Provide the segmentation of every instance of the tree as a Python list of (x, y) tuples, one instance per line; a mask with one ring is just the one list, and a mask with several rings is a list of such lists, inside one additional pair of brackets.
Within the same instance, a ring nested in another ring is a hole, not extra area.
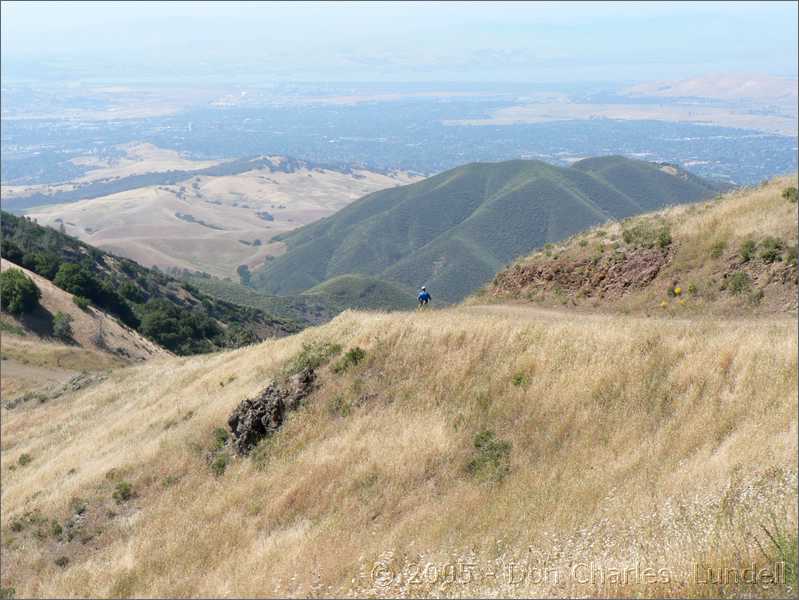
[(249, 287), (251, 282), (251, 274), (247, 265), (242, 265), (237, 266), (237, 274), (239, 275), (240, 279), (242, 285)]
[(80, 265), (72, 263), (63, 263), (59, 268), (53, 280), (56, 286), (74, 295), (82, 296), (91, 299), (96, 299), (98, 295), (98, 284), (90, 272)]
[(4, 309), (13, 314), (19, 315), (30, 312), (38, 307), (41, 296), (41, 292), (34, 282), (19, 269), (9, 269), (0, 274), (0, 297)]
[(70, 324), (73, 319), (68, 313), (58, 312), (54, 315), (53, 322), (53, 333), (56, 337), (65, 341), (68, 341), (72, 339), (73, 332)]

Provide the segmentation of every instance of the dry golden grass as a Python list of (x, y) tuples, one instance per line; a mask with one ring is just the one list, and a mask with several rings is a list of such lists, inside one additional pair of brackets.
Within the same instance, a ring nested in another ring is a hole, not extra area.
[[(596, 295), (571, 297), (551, 292), (559, 285), (557, 278), (548, 286), (535, 281), (523, 290), (513, 289), (507, 293), (490, 285), (469, 302), (487, 302), (495, 291), (504, 302), (509, 295), (551, 306), (568, 305), (593, 311), (600, 310), (629, 313), (661, 313), (677, 316), (712, 314), (748, 318), (755, 314), (796, 314), (797, 304), (796, 265), (788, 260), (788, 250), (797, 248), (797, 205), (781, 196), (784, 189), (797, 186), (797, 175), (775, 178), (760, 186), (740, 189), (706, 202), (681, 205), (631, 218), (622, 222), (610, 222), (597, 226), (521, 259), (519, 263), (557, 266), (562, 272), (573, 272), (582, 263), (618, 252), (626, 253), (633, 249), (623, 242), (623, 232), (643, 223), (655, 228), (667, 224), (672, 238), (669, 260), (645, 288), (629, 288), (623, 296), (600, 297)], [(742, 245), (749, 239), (759, 244), (769, 237), (777, 238), (783, 245), (782, 260), (767, 265), (756, 258), (762, 246), (757, 247), (754, 260), (743, 264), (740, 255)], [(725, 277), (738, 270), (746, 272), (751, 282), (744, 293), (734, 294), (724, 287)], [(679, 286), (682, 292), (678, 298), (667, 292)]]
[[(507, 314), (473, 307), (411, 314), (345, 313), (325, 326), (252, 347), (202, 357), (161, 359), (115, 371), (106, 382), (53, 403), (2, 412), (2, 585), (15, 587), (19, 596), (476, 596), (763, 595), (795, 593), (795, 588), (701, 584), (694, 576), (694, 563), (733, 567), (768, 564), (769, 542), (760, 526), (790, 532), (796, 529), (797, 374), (796, 319), (726, 322), (583, 316), (518, 310)], [(327, 341), (367, 350), (364, 362), (339, 375), (322, 368), (321, 386), (254, 457), (233, 460), (222, 476), (214, 476), (206, 460), (213, 433), (242, 399), (260, 391), (307, 342)], [(30, 527), (14, 532), (11, 523), (30, 510), (63, 522), (73, 496), (85, 499), (92, 538), (85, 543), (37, 539)], [(508, 474), (499, 481), (470, 472), (475, 434), (486, 429), (512, 444)], [(137, 496), (119, 507), (109, 499), (118, 480), (130, 481)], [(507, 577), (511, 564), (548, 569), (549, 576)], [(668, 569), (670, 582), (643, 581), (645, 568)], [(639, 568), (621, 581), (612, 579), (612, 569)], [(590, 564), (607, 578), (585, 582)], [(33, 458), (29, 465), (17, 466), (23, 452)], [(63, 554), (70, 559), (65, 568), (53, 564)]]

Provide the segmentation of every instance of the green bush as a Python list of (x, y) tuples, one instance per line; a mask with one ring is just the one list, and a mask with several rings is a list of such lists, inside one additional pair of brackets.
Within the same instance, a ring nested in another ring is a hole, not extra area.
[(87, 311), (91, 303), (88, 299), (82, 296), (73, 296), (73, 303), (79, 308), (83, 311)]
[(0, 587), (0, 600), (13, 600), (16, 596), (16, 589), (13, 587)]
[(68, 341), (72, 339), (73, 332), (70, 324), (73, 319), (68, 313), (58, 312), (54, 315), (53, 322), (53, 333), (56, 337), (65, 341)]
[(31, 462), (33, 460), (30, 454), (24, 453), (22, 454), (21, 454), (18, 460), (18, 464), (21, 466), (25, 466)]
[(672, 242), (671, 234), (668, 225), (662, 223), (659, 227), (655, 222), (649, 221), (639, 221), (634, 225), (623, 230), (622, 234), (622, 238), (625, 243), (637, 247), (652, 248), (656, 246), (664, 249), (670, 246)]
[(745, 263), (754, 258), (754, 256), (757, 245), (755, 241), (750, 239), (743, 242), (741, 246), (739, 254), (741, 258)]
[(133, 488), (130, 482), (122, 481), (116, 484), (115, 489), (111, 497), (119, 504), (127, 501), (133, 497)]
[(519, 373), (514, 374), (512, 378), (512, 385), (519, 387), (524, 387), (528, 385), (529, 381), (527, 375), (521, 372), (517, 372)]
[(723, 253), (726, 248), (727, 244), (725, 240), (718, 240), (712, 244), (710, 252), (710, 256), (713, 258), (717, 258), (721, 257)]
[(213, 450), (221, 450), (226, 444), (230, 436), (228, 432), (223, 428), (215, 428), (213, 432), (214, 443), (213, 444)]
[(304, 343), (301, 351), (289, 360), (284, 368), (284, 373), (289, 376), (299, 373), (307, 369), (315, 369), (321, 366), (327, 362), (334, 356), (340, 353), (342, 349), (340, 345), (328, 342), (315, 342), (313, 343)]
[(0, 298), (2, 302), (4, 310), (16, 315), (21, 315), (35, 310), (39, 305), (39, 301), (41, 297), (41, 293), (39, 289), (33, 281), (19, 269), (8, 269), (0, 274)]
[(361, 362), (365, 358), (366, 354), (365, 350), (356, 346), (346, 352), (342, 358), (333, 366), (333, 371), (337, 373), (342, 373), (346, 371), (351, 367), (355, 366)]
[(741, 271), (737, 271), (730, 276), (728, 283), (728, 288), (732, 294), (738, 295), (750, 289), (751, 285), (751, 281), (749, 275), (746, 273)]
[(782, 197), (792, 203), (797, 203), (797, 187), (787, 187), (782, 192)]
[(210, 464), (211, 470), (216, 477), (223, 475), (229, 462), (229, 458), (227, 454), (221, 453), (216, 456)]
[(473, 444), (475, 449), (475, 455), (466, 466), (469, 473), (479, 478), (497, 482), (502, 480), (510, 471), (510, 455), (512, 443), (496, 439), (495, 432), (488, 430), (484, 430), (475, 435)]
[(766, 237), (760, 244), (760, 251), (759, 256), (765, 263), (772, 263), (781, 260), (781, 253), (783, 249), (783, 243), (778, 238), (772, 237)]
[(672, 237), (668, 228), (663, 226), (658, 233), (657, 239), (657, 243), (660, 248), (664, 249), (668, 247), (672, 244)]

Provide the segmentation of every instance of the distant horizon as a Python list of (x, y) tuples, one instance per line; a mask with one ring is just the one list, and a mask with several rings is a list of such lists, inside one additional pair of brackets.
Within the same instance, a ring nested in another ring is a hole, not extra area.
[(611, 83), (680, 80), (711, 73), (755, 73), (790, 79), (797, 79), (797, 2), (517, 3), (381, 3), (103, 2), (30, 2), (8, 1), (2, 3), (3, 78), (10, 80), (56, 80), (179, 81), (234, 83), (253, 79), (273, 82), (496, 83)]

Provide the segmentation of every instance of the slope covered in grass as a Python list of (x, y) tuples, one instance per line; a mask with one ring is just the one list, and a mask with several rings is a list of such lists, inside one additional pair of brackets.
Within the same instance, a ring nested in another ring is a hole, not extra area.
[(414, 308), (416, 295), (414, 289), (373, 277), (353, 274), (347, 274), (334, 277), (306, 291), (301, 295), (327, 298), (329, 302), (339, 307), (342, 312), (346, 308), (366, 308), (378, 310), (396, 310)]
[[(518, 307), (506, 315), (489, 307), (467, 307), (413, 314), (344, 313), (329, 324), (256, 346), (204, 356), (166, 359), (115, 371), (104, 383), (47, 404), (21, 407), (2, 414), (2, 586), (22, 596), (333, 596), (354, 595), (645, 596), (789, 596), (795, 593), (795, 568), (774, 588), (700, 582), (695, 568), (765, 567), (796, 550), (797, 353), (796, 320), (683, 320), (582, 316)], [(318, 372), (318, 387), (277, 433), (246, 458), (235, 458), (225, 444), (227, 417), (243, 398), (252, 397), (287, 369), (340, 349)], [(609, 573), (638, 568), (638, 577), (587, 578), (589, 565)], [(540, 569), (520, 579), (496, 575), (511, 565)], [(361, 360), (341, 361), (344, 351), (362, 348)], [(643, 579), (646, 567), (669, 576)], [(785, 556), (770, 539), (784, 540)], [(418, 577), (430, 562), (435, 572)]]
[(757, 187), (738, 190), (703, 203), (673, 207), (657, 212), (600, 225), (521, 259), (498, 275), (476, 298), (475, 302), (517, 300), (545, 305), (611, 309), (625, 311), (657, 311), (681, 315), (697, 313), (741, 314), (795, 312), (797, 307), (797, 228), (796, 175), (774, 179)]
[(548, 242), (557, 241), (591, 225), (612, 218), (621, 218), (674, 203), (698, 201), (718, 193), (717, 187), (676, 168), (619, 157), (605, 157), (580, 162), (567, 169), (536, 161), (519, 160), (497, 163), (476, 163), (453, 169), (417, 183), (372, 193), (332, 216), (279, 237), (289, 249), (254, 274), (253, 284), (268, 293), (287, 294), (301, 292), (335, 276), (355, 273), (377, 277), (413, 288), (426, 284), (438, 299), (458, 301), (488, 280), (510, 260)]

